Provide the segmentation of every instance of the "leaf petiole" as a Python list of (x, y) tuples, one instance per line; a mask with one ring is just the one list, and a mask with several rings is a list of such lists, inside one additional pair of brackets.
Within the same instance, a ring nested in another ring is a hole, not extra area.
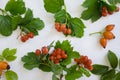
[(89, 36), (96, 34), (101, 34), (102, 36), (103, 32), (95, 32), (93, 33), (88, 34), (91, 35)]

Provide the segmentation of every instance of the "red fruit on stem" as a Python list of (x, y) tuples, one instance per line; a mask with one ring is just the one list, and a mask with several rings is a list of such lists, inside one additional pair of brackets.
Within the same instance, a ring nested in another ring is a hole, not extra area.
[(22, 42), (26, 42), (26, 38), (24, 36), (20, 36), (22, 37), (20, 38)]
[(42, 52), (38, 49), (36, 49), (35, 53), (38, 57), (41, 53)]
[(63, 31), (66, 29), (66, 24), (65, 23), (60, 25), (62, 26), (60, 27), (62, 32)]
[(49, 51), (47, 47), (45, 46), (43, 47), (42, 48), (42, 53), (44, 54), (48, 54), (48, 50)]
[(29, 38), (33, 38), (34, 37), (34, 33), (32, 32), (30, 32), (27, 34)]
[(50, 56), (50, 60), (54, 60), (54, 56)]
[(58, 54), (56, 57), (56, 59), (60, 60), (62, 58), (61, 55)]
[(61, 56), (63, 57), (61, 58), (66, 59), (67, 58), (67, 54), (65, 54)]
[(67, 34), (69, 35), (73, 32), (72, 31), (69, 27), (67, 30)]

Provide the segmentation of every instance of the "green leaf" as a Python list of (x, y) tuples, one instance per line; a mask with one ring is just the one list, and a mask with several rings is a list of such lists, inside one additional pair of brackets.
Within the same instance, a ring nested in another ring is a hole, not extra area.
[(0, 61), (3, 61), (4, 59), (4, 58), (1, 54), (0, 56)]
[(21, 14), (25, 13), (26, 9), (25, 6), (25, 2), (24, 4), (23, 0), (9, 0), (5, 7), (5, 10), (8, 11), (13, 15)]
[(7, 48), (3, 50), (2, 55), (3, 57), (7, 57), (9, 54), (9, 48)]
[[(75, 80), (81, 77), (82, 76), (82, 72), (80, 70), (76, 70), (77, 66), (78, 65), (75, 65), (71, 66), (69, 69), (68, 67), (67, 74), (65, 76), (65, 80)], [(72, 76), (72, 77), (71, 78), (71, 76)]]
[(69, 13), (67, 13), (64, 9), (62, 10), (61, 10), (55, 14), (54, 19), (55, 17), (55, 22), (64, 23), (66, 23), (67, 18), (69, 20), (71, 17)]
[(16, 54), (17, 50), (18, 49), (12, 49), (10, 50), (9, 51), (9, 55), (12, 56)]
[(109, 50), (107, 56), (110, 64), (112, 68), (116, 68), (118, 64), (118, 59), (114, 52), (113, 52)]
[(93, 66), (93, 70), (91, 71), (93, 74), (100, 75), (106, 73), (108, 71), (109, 67), (104, 65), (94, 64)]
[(52, 76), (52, 80), (60, 80), (56, 77), (57, 76), (53, 74)]
[(114, 80), (115, 74), (115, 70), (113, 69), (111, 70), (110, 70), (103, 74), (100, 78), (100, 80)]
[(29, 52), (29, 53), (21, 58), (21, 59), (24, 63), (24, 67), (29, 70), (30, 70), (36, 67), (39, 67), (40, 64), (38, 56), (36, 56), (34, 52)]
[(117, 4), (117, 1), (119, 0), (109, 0), (107, 1), (111, 4)]
[(87, 69), (83, 68), (80, 68), (80, 72), (81, 70), (84, 74), (85, 75), (88, 77), (92, 76), (91, 75), (90, 73)]
[(18, 76), (14, 71), (10, 70), (6, 71), (5, 74), (6, 80), (18, 80)]
[(72, 34), (70, 35), (75, 36), (81, 38), (84, 34), (84, 30), (85, 26), (82, 21), (78, 18), (71, 18), (68, 23), (69, 23), (69, 26), (72, 30)]
[(14, 56), (15, 55), (17, 50), (15, 49), (8, 50), (10, 49), (8, 48), (7, 48), (3, 50), (2, 55), (7, 61), (13, 61), (18, 57)]
[(11, 61), (13, 61), (18, 57), (14, 56), (7, 56), (5, 59), (10, 62)]
[(115, 75), (115, 79), (113, 80), (120, 80), (120, 72), (119, 72)]
[(52, 71), (51, 67), (49, 65), (45, 64), (40, 64), (39, 66), (39, 70), (40, 69), (45, 72), (49, 72)]
[(11, 23), (13, 31), (14, 30), (16, 30), (18, 26), (18, 25), (22, 19), (23, 18), (19, 15), (15, 15), (17, 16), (13, 16), (12, 19)]
[(33, 18), (33, 13), (31, 9), (28, 9), (26, 12), (24, 17), (20, 23), (20, 25), (25, 25), (29, 23)]
[(12, 19), (8, 16), (4, 16), (0, 15), (0, 34), (2, 34), (4, 36), (10, 36), (12, 33), (11, 20)]
[(86, 8), (88, 8), (82, 12), (81, 17), (82, 19), (86, 20), (91, 19), (92, 22), (94, 22), (98, 20), (101, 16), (100, 7), (100, 1), (96, 0), (91, 0), (93, 1), (88, 0), (84, 0), (86, 1), (81, 5), (84, 6)]
[(52, 63), (51, 66), (52, 72), (56, 75), (60, 75), (63, 71), (63, 70), (62, 66), (58, 65)]
[(47, 12), (55, 13), (61, 10), (64, 3), (64, 0), (44, 0), (44, 8), (45, 8)]
[(44, 24), (43, 21), (38, 18), (34, 18), (30, 23), (24, 26), (26, 28), (30, 31), (34, 33), (34, 35), (38, 35), (37, 29), (38, 30), (42, 30), (44, 28)]

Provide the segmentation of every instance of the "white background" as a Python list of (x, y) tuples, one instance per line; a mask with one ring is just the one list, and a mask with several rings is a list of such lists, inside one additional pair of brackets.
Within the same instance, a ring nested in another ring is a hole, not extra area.
[[(103, 17), (96, 22), (92, 23), (91, 24), (90, 20), (86, 21), (83, 20), (84, 24), (86, 25), (84, 37), (81, 38), (71, 37), (70, 36), (66, 37), (61, 33), (57, 32), (54, 28), (54, 19), (53, 14), (49, 13), (46, 12), (44, 8), (43, 0), (24, 0), (26, 4), (26, 7), (33, 9), (34, 17), (38, 17), (42, 19), (45, 23), (45, 27), (43, 30), (39, 31), (39, 35), (34, 38), (30, 40), (29, 40), (25, 43), (20, 42), (17, 38), (20, 32), (18, 28), (16, 31), (14, 31), (12, 35), (8, 37), (2, 37), (4, 36), (0, 35), (0, 54), (6, 48), (11, 48), (9, 49), (16, 48), (17, 48), (17, 58), (14, 62), (10, 62), (11, 69), (15, 71), (18, 75), (19, 76), (19, 80), (52, 80), (51, 77), (52, 73), (46, 73), (39, 70), (40, 69), (26, 70), (27, 69), (23, 68), (23, 64), (21, 61), (21, 57), (22, 57), (27, 54), (27, 52), (35, 51), (38, 48), (40, 48), (45, 45), (49, 45), (51, 42), (55, 40), (55, 41), (60, 40), (60, 41), (68, 39), (71, 43), (75, 50), (79, 52), (83, 55), (87, 55), (88, 57), (92, 59), (94, 65), (95, 63), (100, 64), (104, 64), (109, 65), (106, 56), (108, 50), (111, 50), (116, 53), (118, 57), (120, 57), (119, 52), (120, 54), (120, 12), (115, 13), (106, 17)], [(115, 24), (115, 28), (113, 31), (116, 37), (114, 40), (108, 41), (108, 45), (107, 45), (106, 49), (104, 49), (100, 46), (99, 41), (100, 35), (97, 35), (89, 36), (89, 34), (95, 32), (103, 30), (106, 25), (108, 25), (109, 24)], [(84, 9), (81, 5), (82, 4), (84, 0), (65, 0), (66, 6), (67, 6), (67, 10), (71, 15), (73, 17), (80, 17), (81, 13)], [(92, 76), (88, 78), (87, 77), (83, 77), (77, 80), (99, 80), (99, 77), (94, 75), (90, 75)], [(0, 0), (0, 8), (4, 8), (5, 5), (8, 0)], [(5, 80), (4, 76), (2, 76), (1, 80)]]

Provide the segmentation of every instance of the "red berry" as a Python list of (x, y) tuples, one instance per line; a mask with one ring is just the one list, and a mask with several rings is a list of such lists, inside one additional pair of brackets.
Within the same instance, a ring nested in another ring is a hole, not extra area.
[(66, 29), (66, 24), (61, 24), (61, 28), (60, 26), (62, 32), (63, 31)]
[(38, 57), (41, 53), (42, 52), (38, 49), (37, 48), (35, 52)]
[(34, 33), (32, 32), (30, 32), (27, 34), (29, 38), (33, 38), (34, 37)]
[(56, 54), (61, 54), (61, 51), (63, 51), (59, 48), (56, 49)]
[(66, 59), (67, 57), (67, 55), (65, 54), (61, 56), (63, 57), (61, 58)]
[(79, 59), (84, 63), (86, 63), (88, 61), (88, 57), (87, 56), (83, 56)]
[(93, 66), (89, 65), (91, 66), (88, 66), (88, 68), (90, 71), (93, 70)]
[(103, 11), (106, 11), (107, 9), (106, 5), (105, 7), (104, 5), (102, 8)]
[(107, 16), (107, 12), (102, 12), (102, 16), (104, 17)]
[(112, 15), (113, 13), (113, 11), (108, 11), (108, 14)]
[(28, 40), (29, 39), (28, 35), (24, 35), (25, 39)]
[(50, 56), (50, 60), (54, 60), (54, 56)]
[(84, 64), (89, 65), (93, 64), (92, 63), (92, 60), (91, 59), (87, 59), (89, 60)]
[(62, 58), (61, 55), (58, 54), (56, 57), (56, 59), (60, 60)]
[(20, 38), (22, 42), (26, 42), (26, 38), (24, 36), (20, 36), (22, 37)]
[(69, 27), (67, 30), (67, 34), (69, 35), (73, 32), (72, 31)]
[(48, 50), (49, 51), (47, 47), (45, 46), (43, 47), (42, 48), (42, 53), (44, 54), (48, 54)]
[(58, 62), (60, 61), (56, 59), (54, 62), (54, 64), (60, 63)]

